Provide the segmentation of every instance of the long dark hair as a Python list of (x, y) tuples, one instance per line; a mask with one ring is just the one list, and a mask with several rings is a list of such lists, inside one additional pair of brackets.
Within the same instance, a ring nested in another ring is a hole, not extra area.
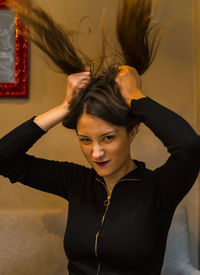
[[(52, 17), (40, 7), (26, 0), (21, 0), (19, 5), (14, 5), (12, 0), (7, 0), (9, 7), (17, 11), (23, 21), (31, 27), (32, 31), (29, 38), (53, 61), (62, 72), (68, 75), (79, 72), (84, 71), (86, 66), (90, 66), (91, 70), (91, 81), (86, 89), (74, 97), (70, 103), (68, 115), (62, 124), (67, 128), (76, 129), (77, 122), (83, 111), (98, 117), (112, 124), (124, 126), (129, 130), (138, 122), (138, 118), (133, 118), (130, 113), (130, 109), (125, 102), (120, 93), (119, 89), (114, 80), (118, 72), (118, 66), (124, 64), (133, 66), (141, 76), (149, 67), (154, 59), (159, 44), (158, 33), (152, 24), (152, 0), (121, 0), (119, 4), (116, 26), (116, 31), (117, 37), (121, 50), (116, 64), (107, 64), (105, 67), (106, 59), (105, 49), (106, 45), (105, 39), (102, 42), (103, 48), (101, 62), (97, 68), (92, 60), (82, 52), (74, 46), (70, 37), (70, 31), (65, 29), (54, 21)], [(23, 12), (28, 9), (30, 13)]]

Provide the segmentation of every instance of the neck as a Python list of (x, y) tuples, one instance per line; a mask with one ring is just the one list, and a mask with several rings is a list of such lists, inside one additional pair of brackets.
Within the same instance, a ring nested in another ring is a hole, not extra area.
[(116, 171), (114, 175), (112, 174), (108, 176), (104, 177), (104, 179), (106, 183), (108, 189), (110, 193), (111, 193), (114, 187), (121, 178), (133, 170), (137, 168), (137, 167), (134, 161), (130, 158), (127, 162), (128, 163), (125, 163), (123, 168), (122, 168), (118, 171)]

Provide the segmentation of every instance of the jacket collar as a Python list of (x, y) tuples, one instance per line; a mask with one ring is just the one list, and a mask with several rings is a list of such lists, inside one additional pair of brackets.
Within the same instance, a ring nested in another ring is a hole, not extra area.
[[(135, 182), (139, 180), (140, 181), (141, 181), (145, 171), (146, 167), (144, 162), (133, 159), (133, 160), (137, 166), (138, 167), (134, 169), (120, 179), (118, 182), (125, 181), (131, 181)], [(95, 179), (102, 182), (105, 182), (103, 177), (99, 176), (96, 172), (97, 171), (93, 171), (95, 172)]]

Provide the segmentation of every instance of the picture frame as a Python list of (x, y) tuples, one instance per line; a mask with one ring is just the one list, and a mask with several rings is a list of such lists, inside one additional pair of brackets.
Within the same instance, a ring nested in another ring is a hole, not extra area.
[(28, 73), (29, 45), (27, 35), (23, 36), (22, 34), (28, 34), (28, 27), (22, 22), (17, 14), (10, 10), (6, 6), (6, 0), (0, 0), (0, 97), (28, 97)]

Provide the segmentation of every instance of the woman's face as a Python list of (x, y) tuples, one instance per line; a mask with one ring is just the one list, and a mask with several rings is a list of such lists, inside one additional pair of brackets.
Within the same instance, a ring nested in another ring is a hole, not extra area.
[(133, 162), (130, 156), (130, 146), (139, 127), (135, 127), (130, 133), (127, 133), (126, 128), (121, 126), (116, 126), (105, 121), (97, 117), (90, 115), (86, 113), (83, 113), (78, 122), (77, 127), (77, 134), (79, 138), (80, 142), (80, 146), (83, 153), (89, 163), (97, 173), (100, 176), (104, 177), (105, 180), (110, 178), (118, 180), (131, 170), (132, 166), (134, 166)]

